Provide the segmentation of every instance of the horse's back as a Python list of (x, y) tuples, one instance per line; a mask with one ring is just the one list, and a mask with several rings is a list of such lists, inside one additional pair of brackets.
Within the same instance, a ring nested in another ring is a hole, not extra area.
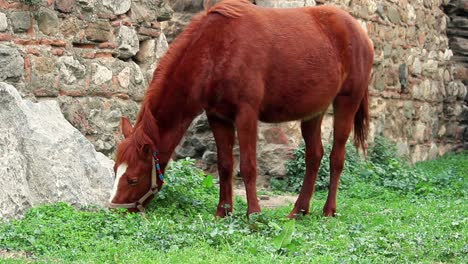
[(212, 21), (212, 25), (217, 28), (217, 39), (224, 43), (219, 51), (221, 53), (228, 53), (232, 56), (248, 57), (257, 60), (256, 67), (263, 66), (267, 69), (272, 69), (272, 66), (280, 64), (290, 67), (306, 68), (315, 71), (334, 65), (336, 69), (335, 74), (346, 75), (356, 63), (356, 54), (361, 55), (357, 60), (372, 61), (373, 52), (367, 35), (356, 20), (346, 12), (334, 6), (324, 6), (297, 8), (286, 8), (282, 9), (258, 7), (245, 0), (228, 0), (222, 2), (207, 12)]
[[(362, 46), (369, 46), (367, 38), (357, 21), (344, 11), (330, 6), (282, 9), (262, 8), (249, 3), (226, 1), (208, 12), (207, 19), (212, 26), (211, 33), (206, 35), (213, 40), (210, 47), (215, 67), (213, 78), (220, 81), (223, 86), (234, 85), (233, 89), (246, 89), (226, 92), (232, 97), (239, 97), (245, 101), (257, 99), (260, 106), (260, 119), (269, 122), (278, 122), (297, 119), (303, 119), (325, 110), (339, 92), (345, 80), (352, 70), (357, 59), (353, 52), (362, 53)], [(213, 95), (217, 97), (225, 95), (227, 87), (217, 87), (223, 90), (223, 95), (219, 92)], [(296, 105), (294, 107), (287, 107), (287, 103)]]

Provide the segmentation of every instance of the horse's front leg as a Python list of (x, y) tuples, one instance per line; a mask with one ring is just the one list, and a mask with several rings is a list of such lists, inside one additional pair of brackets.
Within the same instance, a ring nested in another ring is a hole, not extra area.
[(233, 156), (232, 152), (233, 148), (235, 135), (234, 124), (220, 119), (214, 116), (208, 115), (207, 114), (209, 123), (215, 139), (217, 147), (217, 155), (218, 171), (220, 182), (220, 196), (216, 214), (215, 217), (224, 217), (233, 210), (233, 189), (232, 185), (233, 163)]
[(256, 150), (258, 113), (252, 109), (248, 104), (244, 106), (240, 107), (235, 122), (237, 130), (240, 152), (240, 172), (245, 185), (248, 205), (247, 215), (261, 211), (258, 201), (256, 190), (257, 167)]

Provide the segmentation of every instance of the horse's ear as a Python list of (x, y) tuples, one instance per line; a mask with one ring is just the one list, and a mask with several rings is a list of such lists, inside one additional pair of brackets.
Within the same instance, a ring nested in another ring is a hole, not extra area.
[(130, 122), (126, 117), (122, 117), (121, 120), (121, 129), (123, 134), (125, 138), (129, 137), (133, 132), (133, 128)]

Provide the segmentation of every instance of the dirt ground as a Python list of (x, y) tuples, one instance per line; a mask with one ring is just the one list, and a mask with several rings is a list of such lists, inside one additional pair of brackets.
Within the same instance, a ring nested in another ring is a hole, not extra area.
[(13, 252), (0, 249), (0, 263), (2, 259), (13, 259), (18, 260), (20, 259), (27, 263), (31, 261), (31, 255), (25, 252)]
[[(260, 206), (263, 208), (274, 208), (282, 206), (292, 205), (296, 201), (297, 195), (264, 195), (260, 194), (258, 195)], [(245, 189), (237, 189), (237, 187), (234, 191), (235, 195), (243, 197), (244, 199), (246, 198), (246, 194)]]

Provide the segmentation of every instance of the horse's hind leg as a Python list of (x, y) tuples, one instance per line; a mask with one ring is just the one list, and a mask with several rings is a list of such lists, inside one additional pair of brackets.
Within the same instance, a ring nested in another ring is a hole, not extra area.
[(330, 180), (329, 191), (326, 203), (323, 210), (323, 216), (334, 216), (336, 211), (336, 199), (339, 181), (344, 166), (345, 156), (345, 146), (353, 126), (355, 114), (361, 102), (361, 98), (358, 98), (350, 96), (337, 96), (333, 102), (334, 111), (333, 147), (330, 156)]
[(295, 204), (293, 209), (289, 215), (289, 218), (293, 218), (300, 214), (305, 214), (309, 213), (310, 201), (313, 195), (318, 171), (323, 154), (323, 148), (321, 140), (321, 125), (323, 117), (323, 114), (314, 118), (301, 123), (301, 130), (306, 146), (305, 161), (306, 159), (306, 170), (301, 191)]
[(233, 210), (233, 192), (232, 185), (233, 163), (233, 156), (232, 152), (234, 143), (235, 135), (234, 124), (221, 120), (217, 117), (208, 115), (208, 120), (216, 142), (217, 148), (218, 171), (220, 182), (220, 192), (219, 201), (216, 214), (217, 217), (224, 217)]

